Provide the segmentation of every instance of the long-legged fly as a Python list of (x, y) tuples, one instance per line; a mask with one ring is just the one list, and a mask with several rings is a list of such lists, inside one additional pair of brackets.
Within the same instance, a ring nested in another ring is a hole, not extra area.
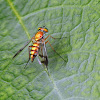
[(57, 39), (55, 38), (50, 35), (49, 35), (45, 38), (44, 39), (45, 34), (49, 31), (48, 30), (44, 25), (43, 27), (39, 27), (38, 30), (39, 31), (35, 34), (36, 35), (32, 37), (25, 45), (25, 46), (20, 49), (13, 57), (14, 58), (28, 45), (32, 40), (32, 44), (34, 44), (28, 47), (29, 54), (29, 58), (24, 68), (26, 68), (27, 65), (31, 58), (31, 62), (33, 62), (36, 56), (39, 56), (41, 58), (41, 62), (39, 58), (38, 60), (39, 64), (43, 64), (48, 70), (48, 58), (45, 45), (46, 43), (50, 43), (49, 44), (55, 53), (56, 53), (66, 62), (59, 54), (59, 53), (56, 52), (49, 41), (46, 41), (48, 37), (50, 37), (54, 39)]

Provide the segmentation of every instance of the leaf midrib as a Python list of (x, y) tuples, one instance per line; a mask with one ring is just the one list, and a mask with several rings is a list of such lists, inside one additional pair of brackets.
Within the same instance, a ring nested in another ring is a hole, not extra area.
[(10, 7), (14, 13), (17, 18), (19, 22), (23, 28), (25, 32), (29, 39), (31, 38), (27, 29), (23, 22), (23, 21), (20, 15), (15, 8), (13, 4), (10, 0), (7, 0), (7, 1), (10, 6)]
[[(13, 4), (10, 0), (7, 0), (8, 3), (10, 7), (14, 13), (17, 18), (19, 22), (23, 28), (25, 32), (29, 39), (30, 39), (30, 36), (28, 31), (25, 25), (24, 24), (22, 19), (20, 15), (15, 8)], [(61, 100), (62, 100), (62, 97), (59, 90), (56, 85), (56, 83), (52, 77), (51, 78), (51, 74), (49, 77), (52, 82), (53, 85), (55, 90), (56, 90)], [(10, 61), (9, 66), (11, 63)], [(3, 72), (4, 73), (7, 69)], [(47, 71), (46, 73), (48, 74)], [(8, 67), (7, 66), (7, 68), (8, 68)]]

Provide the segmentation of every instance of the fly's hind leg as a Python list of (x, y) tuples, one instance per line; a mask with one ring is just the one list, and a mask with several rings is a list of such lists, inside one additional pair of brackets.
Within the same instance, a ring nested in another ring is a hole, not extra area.
[(25, 69), (30, 60), (30, 45), (28, 48), (29, 56), (29, 58), (24, 68)]
[(45, 44), (48, 43), (49, 43), (49, 44), (54, 52), (58, 55), (61, 57), (59, 58), (62, 58), (67, 64), (67, 61), (57, 52), (55, 50), (52, 46), (50, 42), (49, 41), (49, 40), (45, 42)]

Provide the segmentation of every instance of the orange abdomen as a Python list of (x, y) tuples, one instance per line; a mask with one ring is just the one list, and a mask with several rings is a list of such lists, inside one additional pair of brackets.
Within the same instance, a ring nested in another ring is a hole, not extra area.
[(31, 58), (32, 63), (34, 59), (37, 55), (39, 50), (39, 44), (35, 43), (33, 43), (33, 46), (30, 46), (31, 48), (30, 54)]

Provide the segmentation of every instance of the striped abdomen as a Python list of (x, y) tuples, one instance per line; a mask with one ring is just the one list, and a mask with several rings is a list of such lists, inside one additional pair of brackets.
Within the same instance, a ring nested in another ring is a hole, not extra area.
[(31, 48), (30, 54), (31, 58), (32, 63), (34, 59), (37, 55), (39, 50), (39, 44), (35, 43), (33, 43), (33, 46), (30, 46)]

